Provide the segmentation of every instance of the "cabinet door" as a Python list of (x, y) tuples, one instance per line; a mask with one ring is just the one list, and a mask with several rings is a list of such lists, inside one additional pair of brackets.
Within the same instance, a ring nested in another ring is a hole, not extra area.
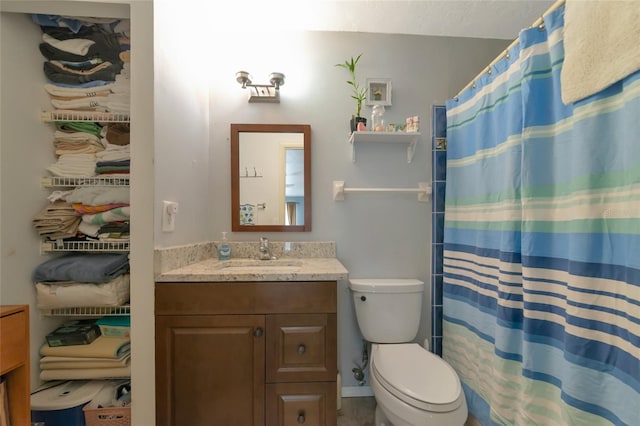
[(337, 341), (336, 314), (282, 314), (282, 315), (267, 315), (267, 383), (280, 382), (335, 381), (337, 373)]
[(264, 424), (264, 390), (265, 370), (264, 315), (215, 315), (211, 316), (156, 316), (156, 425), (188, 426), (248, 426)]
[(337, 395), (336, 382), (317, 382), (315, 383), (286, 383), (268, 384), (266, 394), (266, 426), (335, 426), (337, 422)]

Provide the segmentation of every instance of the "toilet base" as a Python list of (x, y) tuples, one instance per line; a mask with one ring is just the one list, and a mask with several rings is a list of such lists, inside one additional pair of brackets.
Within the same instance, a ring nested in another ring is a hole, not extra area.
[(446, 412), (437, 412), (425, 411), (412, 406), (399, 399), (388, 391), (378, 379), (375, 369), (376, 357), (376, 348), (373, 346), (370, 361), (370, 383), (376, 402), (376, 409), (375, 426), (463, 426), (467, 417), (467, 407), (463, 392), (460, 396), (462, 400), (460, 405), (455, 410)]
[(374, 421), (374, 426), (394, 426), (387, 418), (381, 408), (379, 404), (376, 404), (375, 414)]

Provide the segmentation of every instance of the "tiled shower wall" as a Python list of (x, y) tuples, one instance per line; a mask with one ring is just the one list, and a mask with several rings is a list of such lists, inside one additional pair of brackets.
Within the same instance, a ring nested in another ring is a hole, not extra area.
[(432, 192), (432, 241), (431, 304), (432, 326), (431, 351), (441, 356), (442, 351), (443, 291), (443, 242), (446, 170), (446, 111), (445, 106), (435, 104), (432, 108)]

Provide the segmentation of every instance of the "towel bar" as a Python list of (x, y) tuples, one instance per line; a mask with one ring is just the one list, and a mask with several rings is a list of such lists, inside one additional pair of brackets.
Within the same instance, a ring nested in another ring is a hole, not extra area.
[(334, 201), (344, 201), (344, 193), (349, 192), (384, 192), (407, 193), (417, 193), (417, 198), (419, 202), (428, 202), (432, 191), (430, 183), (424, 182), (418, 182), (418, 188), (374, 188), (376, 187), (368, 188), (346, 188), (344, 181), (333, 181), (333, 197)]

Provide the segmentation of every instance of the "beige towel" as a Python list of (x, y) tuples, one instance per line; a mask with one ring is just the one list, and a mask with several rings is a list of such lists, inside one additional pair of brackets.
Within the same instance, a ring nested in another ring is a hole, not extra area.
[(130, 364), (130, 353), (120, 358), (108, 359), (110, 358), (92, 358), (70, 357), (58, 357), (48, 356), (40, 359), (40, 368), (43, 370), (58, 369), (82, 369), (105, 368), (112, 368), (125, 367)]
[(564, 43), (565, 57), (561, 75), (561, 97), (565, 104), (572, 103), (597, 93), (634, 72), (640, 69), (640, 0), (566, 0), (565, 9)]
[(79, 369), (60, 369), (42, 370), (40, 373), (40, 379), (44, 381), (55, 380), (82, 380), (99, 379), (122, 378), (127, 378), (131, 376), (130, 370), (130, 366), (125, 367), (109, 368)]
[(86, 357), (95, 358), (119, 358), (130, 351), (130, 338), (109, 337), (100, 336), (91, 343), (86, 345), (77, 345), (53, 347), (49, 347), (46, 343), (41, 347), (40, 352), (42, 356)]

